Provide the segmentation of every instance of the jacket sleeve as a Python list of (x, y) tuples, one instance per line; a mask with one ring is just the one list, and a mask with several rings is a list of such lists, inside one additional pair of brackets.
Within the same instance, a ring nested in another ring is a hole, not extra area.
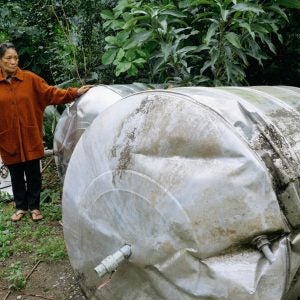
[(74, 101), (77, 96), (77, 92), (78, 88), (72, 88), (64, 89), (56, 88), (58, 87), (48, 85), (46, 81), (42, 78), (34, 74), (34, 87), (40, 99), (38, 100), (43, 102), (44, 106), (51, 105), (55, 105), (68, 103)]

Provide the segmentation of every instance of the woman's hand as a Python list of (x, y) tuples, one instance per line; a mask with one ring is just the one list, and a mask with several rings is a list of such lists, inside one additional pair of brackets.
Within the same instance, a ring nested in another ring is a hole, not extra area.
[(81, 86), (79, 89), (78, 87), (77, 94), (78, 97), (82, 95), (86, 92), (91, 88), (95, 86), (93, 85), (85, 85)]

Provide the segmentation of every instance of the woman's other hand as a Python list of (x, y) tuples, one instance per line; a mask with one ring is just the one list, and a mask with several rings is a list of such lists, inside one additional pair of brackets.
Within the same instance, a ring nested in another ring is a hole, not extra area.
[(95, 86), (93, 85), (85, 85), (81, 86), (79, 89), (78, 87), (77, 94), (78, 97), (82, 95), (86, 92), (91, 88)]

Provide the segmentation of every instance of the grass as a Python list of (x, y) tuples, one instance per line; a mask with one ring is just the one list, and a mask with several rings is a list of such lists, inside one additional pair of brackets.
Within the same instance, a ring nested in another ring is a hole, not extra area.
[[(41, 210), (44, 216), (43, 221), (35, 222), (30, 219), (30, 214), (25, 215), (22, 220), (18, 222), (11, 222), (10, 217), (14, 213), (15, 209), (7, 194), (0, 192), (0, 263), (2, 267), (0, 271), (0, 282), (3, 282), (10, 289), (18, 290), (23, 289), (26, 285), (25, 268), (28, 268), (28, 264), (33, 265), (39, 261), (48, 262), (55, 262), (60, 261), (66, 258), (67, 254), (62, 232), (62, 228), (59, 222), (61, 219), (61, 193), (62, 187), (57, 174), (54, 162), (43, 172), (43, 187), (41, 197)], [(24, 257), (26, 257), (26, 263), (24, 263)]]
[(5, 269), (4, 273), (5, 277), (4, 278), (10, 283), (9, 288), (12, 289), (19, 290), (25, 287), (26, 285), (26, 278), (23, 273), (22, 270), (22, 266), (20, 262), (15, 262), (17, 263), (12, 263), (10, 266)]

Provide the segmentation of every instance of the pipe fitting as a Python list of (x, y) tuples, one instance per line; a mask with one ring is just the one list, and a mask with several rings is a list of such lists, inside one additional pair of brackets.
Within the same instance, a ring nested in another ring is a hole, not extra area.
[(111, 273), (115, 271), (118, 267), (124, 260), (129, 258), (132, 254), (130, 245), (125, 244), (124, 246), (123, 246), (117, 251), (111, 255), (107, 256), (106, 258), (102, 260), (100, 264), (94, 268), (94, 269), (100, 278), (107, 274), (107, 273)]
[(270, 248), (270, 244), (271, 244), (266, 235), (262, 235), (257, 237), (252, 240), (252, 244), (256, 246), (259, 251), (261, 251), (270, 263), (271, 264), (275, 261), (275, 257), (273, 253)]

